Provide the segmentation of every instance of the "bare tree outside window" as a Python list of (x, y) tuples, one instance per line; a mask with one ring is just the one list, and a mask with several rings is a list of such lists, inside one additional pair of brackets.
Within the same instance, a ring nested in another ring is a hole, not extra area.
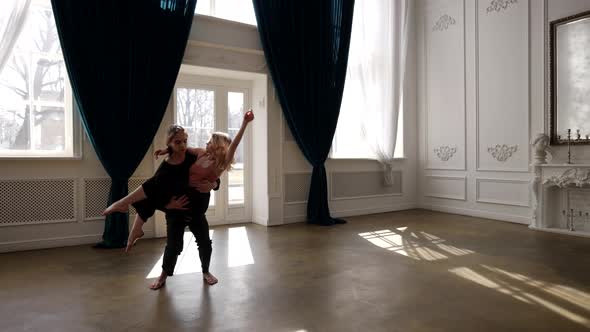
[(214, 113), (214, 91), (186, 88), (176, 88), (176, 100), (177, 120), (178, 124), (182, 126), (187, 130), (189, 137), (189, 146), (198, 147), (204, 147), (214, 129), (215, 122)]
[(25, 25), (16, 43), (11, 56), (0, 75), (0, 155), (3, 150), (19, 150), (64, 151), (66, 147), (66, 117), (65, 98), (67, 79), (66, 71), (51, 6), (47, 2), (47, 6), (32, 5)]

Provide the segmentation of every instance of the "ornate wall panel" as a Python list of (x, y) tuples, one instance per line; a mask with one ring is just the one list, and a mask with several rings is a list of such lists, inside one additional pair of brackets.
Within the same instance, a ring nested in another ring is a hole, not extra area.
[(445, 169), (466, 170), (465, 142), (466, 132), (465, 109), (465, 47), (464, 2), (460, 0), (446, 0), (444, 1), (431, 1), (426, 4), (423, 29), (424, 35), (424, 42), (425, 116), (424, 131), (426, 146), (425, 153), (426, 169)]
[(529, 131), (529, 50), (528, 39), (529, 7), (528, 0), (478, 0), (475, 7), (476, 11), (476, 46), (475, 54), (476, 72), (476, 101), (477, 171), (507, 171), (524, 172), (528, 171), (529, 157), (529, 149), (528, 145)]

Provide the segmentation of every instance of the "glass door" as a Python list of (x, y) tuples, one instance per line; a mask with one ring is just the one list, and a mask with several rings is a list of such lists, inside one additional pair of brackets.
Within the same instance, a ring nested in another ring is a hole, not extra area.
[[(250, 89), (242, 83), (229, 80), (215, 80), (214, 85), (205, 78), (200, 79), (191, 76), (190, 80), (185, 79), (178, 82), (174, 94), (175, 122), (185, 128), (189, 136), (188, 141), (191, 147), (205, 147), (212, 132), (219, 131), (227, 133), (233, 138), (239, 130), (244, 114), (247, 110)], [(247, 131), (236, 151), (232, 170), (222, 175), (220, 190), (212, 192), (207, 217), (210, 224), (226, 224), (250, 221), (250, 215), (248, 191), (249, 178), (248, 157), (250, 149), (249, 145), (250, 139)]]

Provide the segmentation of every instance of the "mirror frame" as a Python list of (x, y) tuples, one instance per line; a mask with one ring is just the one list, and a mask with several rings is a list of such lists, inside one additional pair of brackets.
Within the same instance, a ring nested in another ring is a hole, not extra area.
[[(550, 145), (559, 145), (568, 144), (567, 139), (557, 139), (557, 97), (556, 86), (557, 64), (555, 60), (556, 58), (556, 31), (559, 26), (586, 18), (590, 18), (590, 11), (586, 11), (577, 14), (555, 20), (550, 22), (549, 34), (550, 34), (549, 68), (550, 72), (549, 79), (550, 106), (549, 115), (549, 119)], [(576, 140), (572, 139), (570, 144), (590, 144), (590, 140), (580, 139), (582, 140)], [(575, 133), (572, 131), (572, 138), (574, 138)]]

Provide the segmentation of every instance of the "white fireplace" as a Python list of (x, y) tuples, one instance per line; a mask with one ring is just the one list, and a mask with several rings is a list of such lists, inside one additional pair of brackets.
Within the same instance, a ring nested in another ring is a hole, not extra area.
[(590, 164), (536, 164), (534, 168), (534, 177), (531, 183), (533, 195), (533, 220), (530, 227), (534, 229), (572, 235), (590, 237)]

